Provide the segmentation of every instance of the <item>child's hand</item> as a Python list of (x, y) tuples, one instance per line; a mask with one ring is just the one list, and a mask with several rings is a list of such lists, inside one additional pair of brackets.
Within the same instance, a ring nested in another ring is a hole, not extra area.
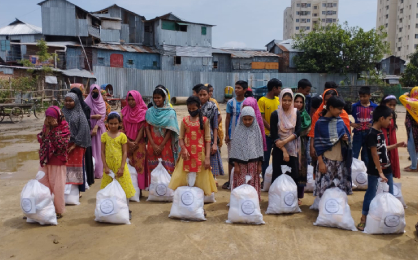
[(217, 154), (216, 153), (218, 149), (217, 143), (216, 145), (215, 142), (212, 146), (211, 153), (211, 155)]
[(96, 136), (97, 134), (97, 128), (94, 128), (91, 133), (91, 136)]
[(106, 166), (105, 165), (104, 170), (106, 174), (110, 174), (110, 170), (108, 166)]
[(352, 123), (350, 124), (353, 128), (358, 129), (362, 126), (361, 125), (360, 123)]
[(318, 162), (319, 166), (319, 169), (320, 173), (325, 174), (327, 173), (326, 165), (322, 162)]
[(181, 151), (181, 155), (183, 159), (184, 160), (188, 160), (189, 156), (190, 156), (186, 148), (184, 147), (182, 147)]
[(211, 169), (210, 164), (210, 159), (211, 158), (207, 157), (205, 159), (205, 169)]
[(122, 166), (120, 169), (119, 167), (117, 174), (116, 174), (118, 178), (122, 177), (124, 173), (124, 169)]
[(227, 134), (225, 137), (225, 143), (228, 144), (229, 144), (230, 140), (229, 136)]
[(388, 181), (388, 180), (384, 175), (383, 173), (379, 173), (380, 179), (381, 177), (381, 182), (383, 182), (387, 183)]
[(345, 134), (344, 135), (342, 138), (343, 141), (348, 141), (348, 136), (349, 135)]
[(406, 142), (401, 142), (397, 144), (397, 147), (407, 147), (407, 146)]
[(311, 147), (310, 151), (310, 155), (312, 159), (317, 160), (317, 157), (315, 149), (312, 147)]
[(284, 141), (280, 140), (279, 140), (275, 142), (276, 146), (276, 147), (280, 149), (284, 147), (285, 143)]
[(158, 147), (155, 143), (153, 146), (154, 154), (158, 156), (159, 154), (160, 156), (161, 151), (159, 147), (159, 145)]

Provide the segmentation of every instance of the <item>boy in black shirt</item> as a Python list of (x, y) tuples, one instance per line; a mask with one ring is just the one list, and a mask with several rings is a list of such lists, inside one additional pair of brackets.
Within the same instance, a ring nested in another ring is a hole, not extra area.
[(368, 179), (368, 188), (365, 194), (362, 213), (361, 221), (357, 226), (359, 230), (363, 231), (366, 224), (366, 219), (371, 201), (375, 197), (378, 184), (378, 180), (380, 177), (382, 182), (387, 182), (389, 186), (389, 192), (393, 195), (393, 178), (390, 159), (387, 152), (400, 147), (406, 147), (405, 142), (398, 143), (387, 147), (385, 137), (381, 129), (386, 128), (390, 125), (392, 117), (392, 110), (386, 106), (378, 106), (373, 113), (373, 125), (366, 139), (366, 143), (368, 156), (369, 159), (367, 167)]

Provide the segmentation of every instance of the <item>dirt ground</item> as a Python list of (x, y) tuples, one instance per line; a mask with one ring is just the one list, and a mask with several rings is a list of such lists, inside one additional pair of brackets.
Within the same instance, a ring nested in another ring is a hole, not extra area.
[[(133, 212), (132, 225), (113, 225), (94, 222), (95, 197), (100, 185), (100, 179), (83, 195), (80, 206), (67, 206), (65, 215), (59, 222), (58, 226), (41, 226), (37, 224), (28, 224), (22, 218), (23, 214), (20, 208), (20, 193), (25, 184), (36, 175), (38, 164), (36, 133), (40, 131), (43, 123), (33, 118), (24, 118), (22, 124), (14, 125), (6, 121), (0, 124), (0, 259), (171, 259), (343, 259), (418, 259), (418, 242), (414, 226), (417, 222), (418, 194), (417, 195), (418, 174), (402, 172), (402, 178), (395, 182), (402, 182), (402, 192), (408, 207), (405, 211), (407, 227), (403, 235), (370, 235), (333, 228), (317, 227), (313, 225), (318, 213), (308, 209), (314, 199), (311, 193), (306, 194), (301, 207), (302, 213), (290, 215), (264, 215), (265, 225), (259, 226), (226, 224), (230, 191), (220, 189), (216, 196), (217, 203), (206, 205), (207, 222), (191, 222), (168, 219), (171, 203), (146, 202), (148, 191), (144, 193), (140, 203), (131, 203), (130, 207)], [(349, 199), (352, 215), (357, 224), (360, 217), (364, 191), (355, 191)], [(404, 122), (405, 109), (398, 107), (398, 141), (406, 141)], [(407, 149), (399, 149), (402, 169), (409, 164)], [(268, 204), (268, 193), (262, 192), (261, 209), (264, 214)], [(187, 113), (186, 106), (178, 106), (177, 111), (179, 120)], [(226, 171), (226, 146), (222, 150), (224, 167)], [(227, 177), (223, 176), (218, 180), (221, 185), (226, 181)], [(225, 117), (225, 104), (221, 111)]]

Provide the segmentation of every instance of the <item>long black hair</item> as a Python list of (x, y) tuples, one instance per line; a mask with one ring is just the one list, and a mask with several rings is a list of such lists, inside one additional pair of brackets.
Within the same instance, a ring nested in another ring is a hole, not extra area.
[(323, 108), (322, 112), (321, 113), (322, 116), (325, 116), (329, 109), (329, 107), (340, 108), (340, 109), (344, 109), (345, 103), (343, 99), (341, 97), (337, 96), (331, 96), (328, 100), (326, 104), (326, 108)]
[[(397, 101), (396, 98), (394, 100), (393, 98), (387, 99), (388, 96), (392, 96), (387, 94), (388, 95), (384, 95), (380, 103), (381, 106), (387, 106), (387, 103), (393, 100)], [(395, 129), (397, 129), (398, 128), (396, 123), (397, 115), (394, 109), (392, 112), (392, 115)]]
[(194, 96), (191, 96), (187, 99), (186, 104), (189, 105), (195, 104), (199, 109), (199, 117), (200, 129), (203, 130), (204, 128), (203, 117), (202, 113), (200, 109), (201, 105), (200, 99), (198, 97)]
[(153, 91), (153, 95), (161, 95), (163, 99), (166, 99), (166, 93), (162, 88), (158, 88)]

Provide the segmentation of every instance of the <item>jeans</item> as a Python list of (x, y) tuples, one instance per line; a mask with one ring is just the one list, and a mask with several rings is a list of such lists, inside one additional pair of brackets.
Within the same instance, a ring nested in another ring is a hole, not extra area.
[[(362, 212), (363, 215), (367, 216), (369, 209), (370, 204), (373, 199), (375, 196), (377, 191), (378, 183), (379, 176), (369, 175), (368, 176), (368, 187), (364, 197)], [(387, 179), (388, 179), (389, 191), (392, 195), (393, 193), (393, 175), (394, 174), (390, 173), (388, 174), (384, 174)]]
[(262, 168), (262, 177), (264, 181), (264, 179), (265, 173), (267, 168), (268, 168), (270, 161), (272, 146), (272, 141), (270, 137), (266, 135), (267, 152), (266, 150), (264, 153)]
[(416, 168), (417, 170), (417, 153), (415, 148), (414, 137), (413, 139), (412, 129), (409, 133), (407, 145), (407, 149), (410, 156), (411, 162), (411, 166), (410, 168), (415, 170)]
[(368, 160), (366, 143), (366, 139), (369, 131), (355, 131), (353, 137), (353, 146), (352, 151), (353, 149), (353, 158), (359, 159), (358, 158), (360, 154), (360, 149), (361, 151), (361, 160), (365, 163), (366, 167), (368, 164)]
[(306, 154), (307, 161), (308, 165), (311, 165), (312, 161), (312, 159), (310, 155), (310, 137), (307, 137), (307, 141)]

